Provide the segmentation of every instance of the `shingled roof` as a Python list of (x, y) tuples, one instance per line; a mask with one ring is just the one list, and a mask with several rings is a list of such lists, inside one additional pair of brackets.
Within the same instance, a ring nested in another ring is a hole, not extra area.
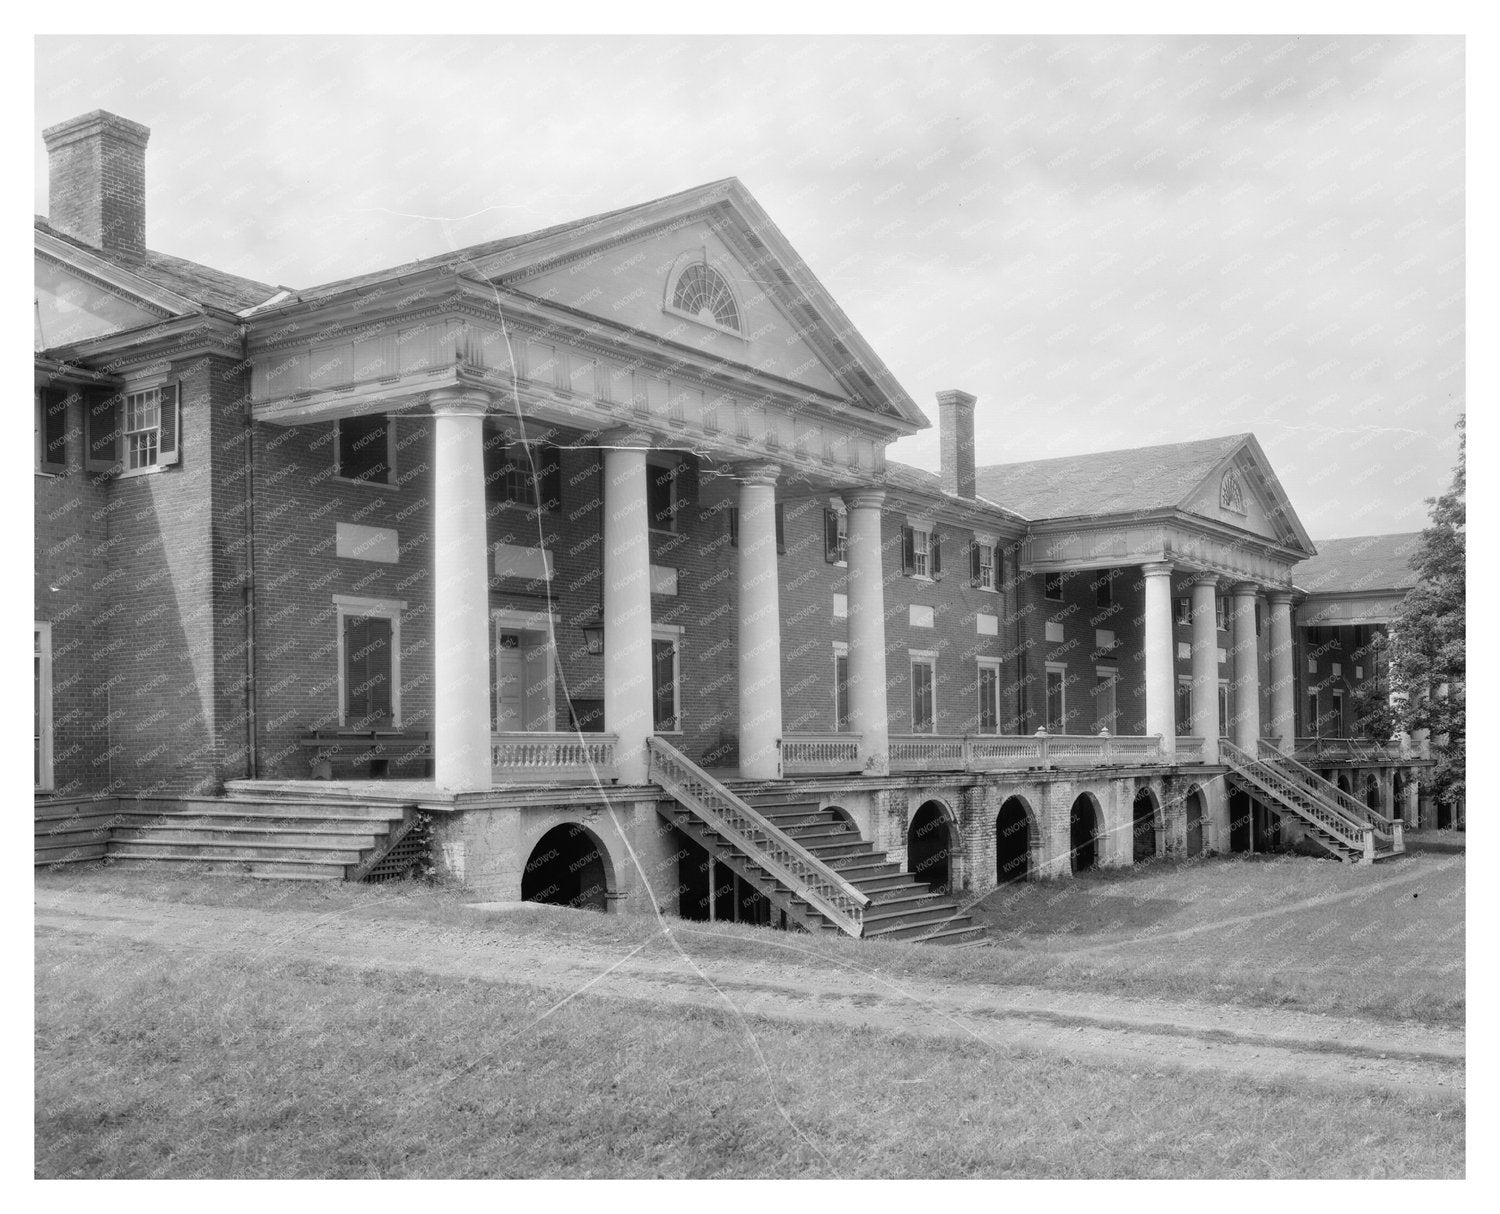
[(97, 258), (206, 307), (237, 312), (260, 303), (277, 293), (278, 287), (238, 276), (182, 258), (148, 249), (143, 259), (121, 256), (79, 241), (52, 227), (43, 216), (35, 216), (36, 228)]
[(422, 270), (446, 267), (456, 272), (497, 253), (570, 232), (586, 232), (636, 211), (641, 211), (690, 195), (698, 194), (735, 183), (735, 178), (726, 178), (657, 198), (521, 234), (499, 238), (360, 275), (317, 285), (293, 292), (296, 300), (307, 301), (323, 298), (395, 278), (400, 278)]
[(960, 504), (974, 504), (1023, 521), (1024, 517), (1013, 510), (981, 495), (977, 495), (972, 501), (946, 492), (939, 474), (897, 461), (887, 460), (884, 472), (885, 483), (891, 488), (911, 490), (926, 494), (941, 496)]
[(1298, 588), (1309, 593), (1395, 591), (1404, 591), (1416, 585), (1418, 575), (1410, 568), (1410, 558), (1420, 549), (1422, 532), (1352, 537), (1316, 541), (1317, 555), (1297, 565), (1294, 572), (1294, 582)]
[(1240, 434), (1188, 442), (1094, 453), (1059, 458), (978, 467), (975, 472), (978, 491), (984, 497), (1001, 503), (1028, 519), (1091, 517), (1173, 508), (1225, 458), (1251, 436)]

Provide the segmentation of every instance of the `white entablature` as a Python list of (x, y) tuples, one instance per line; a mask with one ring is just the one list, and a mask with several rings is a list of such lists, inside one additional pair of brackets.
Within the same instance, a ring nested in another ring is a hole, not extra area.
[(1290, 553), (1283, 554), (1258, 539), (1211, 535), (1188, 524), (1169, 521), (1136, 524), (1106, 523), (1034, 532), (1023, 544), (1020, 564), (1024, 572), (1073, 571), (1169, 562), (1184, 570), (1217, 573), (1229, 580), (1253, 582), (1261, 586), (1290, 589), (1292, 565), (1298, 557)]

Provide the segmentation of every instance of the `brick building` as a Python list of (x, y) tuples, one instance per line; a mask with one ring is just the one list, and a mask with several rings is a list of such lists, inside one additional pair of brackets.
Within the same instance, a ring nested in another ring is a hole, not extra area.
[[(967, 923), (948, 897), (1011, 879), (1308, 838), (1347, 860), (1399, 851), (1402, 831), (1389, 777), (1377, 805), (1347, 796), (1297, 761), (1302, 648), (1329, 601), (1300, 578), (1316, 551), (1252, 434), (1003, 466), (979, 463), (970, 394), (939, 393), (942, 469), (938, 476), (886, 460), (887, 444), (929, 423), (748, 192), (734, 178), (583, 220), (308, 289), (251, 281), (151, 250), (145, 243), (145, 128), (100, 110), (44, 131), (51, 164), (49, 216), (36, 219), (36, 773), (39, 857), (193, 860), (253, 871), (364, 875), (419, 822), (429, 820), (440, 867), (492, 895), (793, 921), (854, 931), (961, 938)], [(1364, 757), (1416, 790), (1418, 752), (1384, 745)], [(1324, 776), (1346, 760), (1319, 752)]]

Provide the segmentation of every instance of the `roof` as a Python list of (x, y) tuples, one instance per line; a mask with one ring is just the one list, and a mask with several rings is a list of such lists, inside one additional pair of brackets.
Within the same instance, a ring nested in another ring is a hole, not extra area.
[(229, 311), (239, 311), (263, 302), (281, 288), (232, 274), (182, 258), (148, 249), (143, 258), (127, 257), (81, 242), (51, 226), (43, 216), (35, 216), (35, 227), (53, 237), (154, 284), (185, 297), (202, 306)]
[(1343, 538), (1316, 541), (1317, 555), (1297, 564), (1294, 575), (1295, 586), (1309, 593), (1357, 593), (1379, 591), (1404, 591), (1416, 585), (1418, 578), (1409, 561), (1421, 546), (1422, 532), (1404, 533)]
[(1027, 519), (1094, 517), (1173, 508), (1233, 451), (1251, 438), (1247, 433), (1188, 442), (1102, 452), (1027, 462), (983, 466), (976, 469), (977, 490), (991, 501), (1001, 501)]
[(484, 242), (360, 275), (321, 284), (293, 292), (295, 300), (306, 301), (326, 297), (428, 269), (448, 267), (456, 272), (484, 258), (534, 242), (574, 232), (582, 233), (606, 224), (628, 214), (736, 182), (735, 178), (726, 178), (657, 198), (525, 233)]
[(939, 474), (897, 461), (887, 460), (885, 466), (885, 481), (891, 488), (904, 489), (942, 498), (963, 505), (976, 505), (1015, 518), (1020, 518), (1016, 512), (980, 495), (973, 499), (967, 499), (945, 492)]

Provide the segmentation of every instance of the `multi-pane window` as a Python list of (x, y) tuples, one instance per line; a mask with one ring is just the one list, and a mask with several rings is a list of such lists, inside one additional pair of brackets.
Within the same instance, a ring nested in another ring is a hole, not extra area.
[(549, 445), (506, 444), (503, 434), (487, 434), (484, 447), (484, 467), (487, 502), (491, 505), (510, 505), (554, 511), (561, 507), (561, 468), (559, 450)]
[(1192, 683), (1190, 678), (1180, 678), (1177, 685), (1176, 706), (1176, 731), (1179, 736), (1189, 736), (1192, 732)]
[(930, 558), (931, 532), (923, 528), (913, 527), (911, 531), (912, 541), (912, 556), (911, 569), (914, 576), (925, 577), (931, 576)]
[(394, 470), (392, 464), (392, 425), (384, 413), (341, 419), (337, 422), (336, 473), (341, 478), (371, 483), (389, 484), (394, 482)]
[(155, 466), (158, 461), (160, 443), (161, 411), (160, 389), (155, 388), (140, 392), (127, 394), (125, 398), (124, 423), (125, 465), (128, 470)]
[(733, 295), (726, 280), (716, 271), (700, 262), (687, 267), (678, 278), (673, 295), (673, 308), (693, 316), (736, 331), (740, 329), (739, 311)]
[(974, 586), (980, 589), (993, 591), (998, 589), (997, 554), (996, 545), (984, 542), (976, 542), (974, 548), (974, 564), (972, 581)]
[(1175, 601), (1175, 622), (1180, 625), (1190, 625), (1192, 621), (1191, 599), (1187, 597), (1177, 597)]
[(847, 511), (828, 509), (824, 513), (825, 533), (825, 562), (842, 565), (847, 563), (848, 531), (848, 518)]
[[(1223, 737), (1227, 736), (1228, 730), (1229, 706), (1229, 688), (1227, 683), (1221, 681), (1218, 685), (1218, 736)], [(1313, 716), (1316, 717), (1316, 693), (1313, 693)]]
[(1307, 726), (1310, 736), (1315, 737), (1321, 736), (1319, 709), (1319, 695), (1317, 689), (1310, 689), (1307, 694)]
[(1064, 575), (1060, 572), (1044, 574), (1044, 598), (1054, 601), (1062, 601), (1064, 597)]
[(932, 658), (912, 657), (911, 662), (911, 706), (912, 730), (913, 734), (934, 733), (936, 728), (935, 705), (935, 664)]
[(978, 667), (977, 689), (978, 697), (978, 732), (991, 734), (998, 733), (999, 725), (999, 662), (985, 661), (981, 660)]
[(1112, 591), (1113, 577), (1113, 570), (1103, 572), (1094, 584), (1095, 594), (1095, 602), (1097, 607), (1106, 608), (1113, 605), (1113, 595)]
[(1216, 596), (1215, 601), (1216, 629), (1220, 631), (1228, 631), (1229, 627), (1228, 608), (1228, 599), (1223, 596)]
[(647, 502), (649, 525), (654, 530), (672, 532), (676, 530), (677, 494), (677, 466), (661, 467), (652, 465), (647, 467)]
[(1344, 714), (1344, 690), (1335, 688), (1331, 693), (1330, 722), (1331, 736), (1337, 738), (1346, 737)]

